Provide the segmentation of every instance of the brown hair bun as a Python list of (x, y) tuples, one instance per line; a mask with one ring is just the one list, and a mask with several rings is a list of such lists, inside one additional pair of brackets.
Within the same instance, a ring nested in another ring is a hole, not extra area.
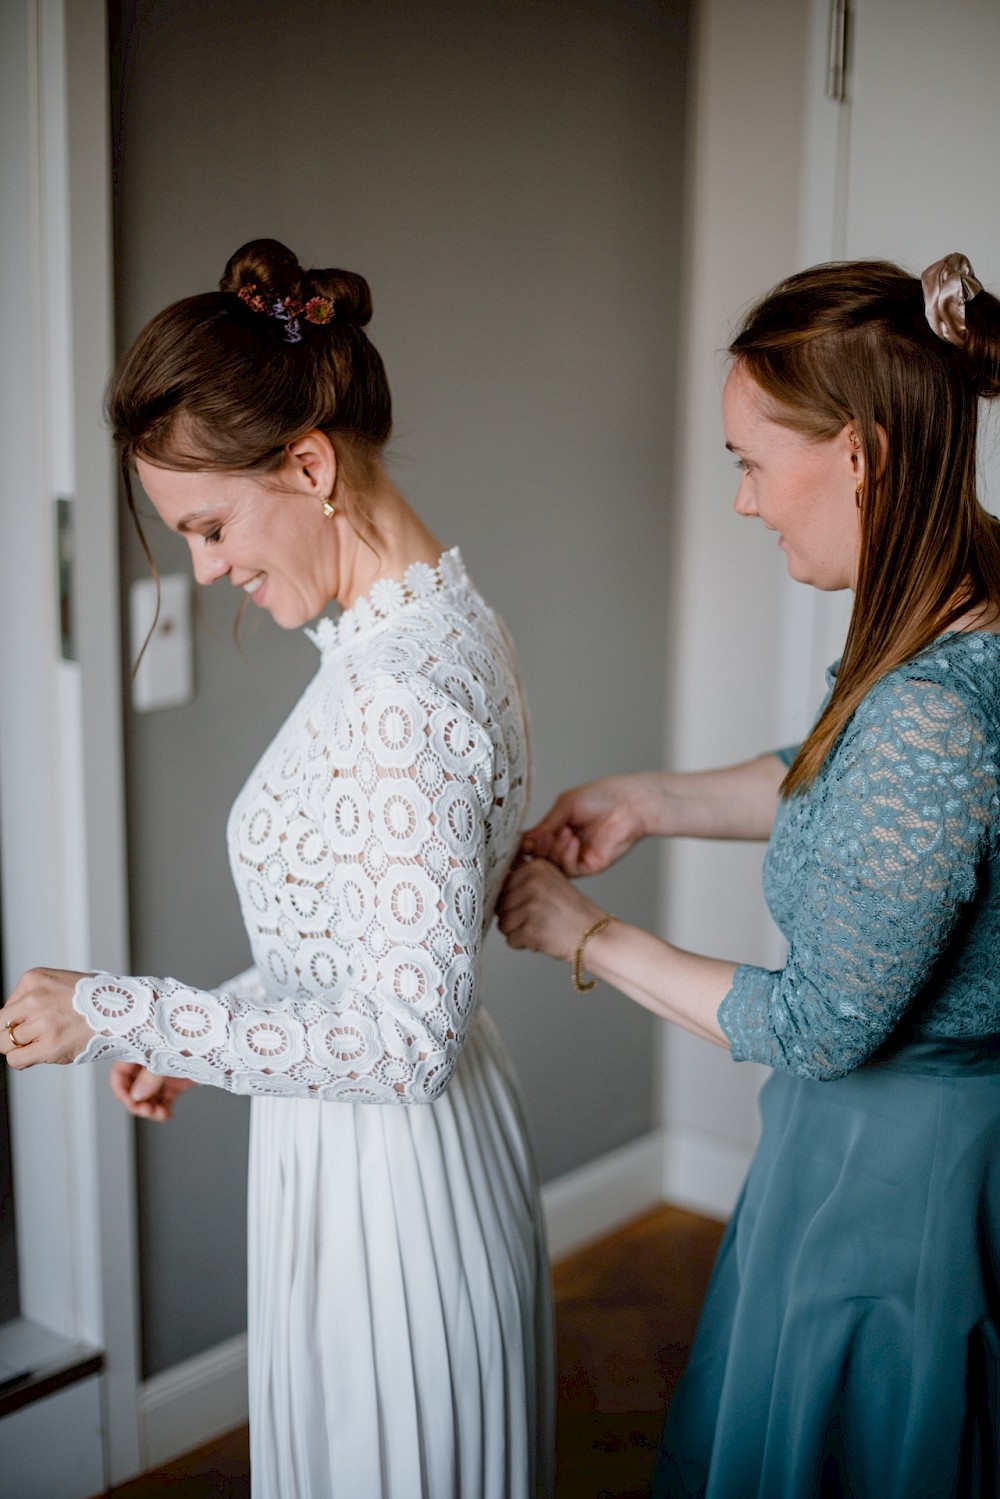
[(304, 274), (303, 286), (306, 297), (319, 296), (328, 298), (334, 303), (334, 319), (361, 329), (370, 322), (373, 310), (371, 293), (367, 281), (359, 275), (345, 270), (331, 268), (310, 270)]
[(334, 268), (304, 270), (293, 252), (276, 239), (255, 239), (243, 245), (230, 257), (220, 282), (220, 291), (238, 293), (242, 288), (253, 286), (264, 295), (281, 299), (294, 298), (304, 302), (315, 296), (325, 297), (333, 303), (335, 321), (360, 328), (369, 324), (373, 309), (370, 289), (364, 277), (351, 272)]

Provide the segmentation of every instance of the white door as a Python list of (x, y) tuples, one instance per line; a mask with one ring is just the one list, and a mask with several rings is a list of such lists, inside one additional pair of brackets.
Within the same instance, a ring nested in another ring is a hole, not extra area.
[[(838, 0), (812, 0), (812, 33), (801, 204), (800, 261), (803, 266), (826, 259), (892, 259), (915, 274), (953, 250), (967, 254), (980, 280), (995, 294), (1000, 293), (1000, 0), (847, 0), (845, 99), (835, 103), (828, 95), (831, 19)], [(782, 601), (784, 666), (779, 718), (791, 722), (797, 706), (820, 696), (823, 668), (840, 654), (849, 616), (851, 594), (823, 596), (785, 581)], [(985, 502), (1000, 514), (1000, 415), (995, 404), (984, 406), (980, 464)]]
[[(1000, 3), (996, 0), (906, 0), (856, 0), (850, 137), (845, 222), (845, 254), (852, 258), (875, 256), (896, 260), (916, 273), (953, 250), (967, 254), (980, 280), (994, 295), (1000, 294)], [(981, 446), (985, 496), (992, 510), (1000, 511), (1000, 457), (991, 413)]]
[[(114, 460), (100, 405), (112, 358), (112, 273), (106, 10), (103, 0), (0, 0), (0, 304), (3, 308), (3, 362), (0, 371), (0, 524), (0, 807), (5, 991), (25, 968), (42, 964), (82, 969), (127, 961), (118, 624), (117, 508)], [(121, 1482), (139, 1467), (134, 1206), (130, 1121), (110, 1097), (102, 1068), (39, 1068), (9, 1075), (21, 1315), (44, 1329), (103, 1350), (102, 1431), (93, 1422), (79, 1439), (60, 1419), (57, 1396), (4, 1419), (0, 1491), (69, 1493), (99, 1470), (106, 1482)], [(66, 609), (61, 609), (56, 520), (59, 496), (74, 517), (75, 556)], [(69, 1470), (64, 1480), (44, 1479), (61, 1453)]]

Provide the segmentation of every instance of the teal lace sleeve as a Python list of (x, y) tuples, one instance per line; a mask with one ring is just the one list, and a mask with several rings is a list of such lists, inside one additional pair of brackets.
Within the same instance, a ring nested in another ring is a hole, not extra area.
[(771, 751), (787, 768), (791, 766), (798, 753), (801, 746), (798, 744), (792, 744)]
[(985, 859), (993, 852), (998, 804), (996, 733), (987, 732), (968, 695), (949, 683), (910, 678), (905, 669), (889, 675), (865, 698), (810, 792), (782, 804), (768, 856), (768, 898), (790, 941), (788, 960), (778, 972), (747, 965), (739, 967), (718, 1014), (736, 1060), (751, 1059), (808, 1077), (834, 1080), (859, 1066), (879, 1049), (926, 985), (965, 908), (976, 899)]

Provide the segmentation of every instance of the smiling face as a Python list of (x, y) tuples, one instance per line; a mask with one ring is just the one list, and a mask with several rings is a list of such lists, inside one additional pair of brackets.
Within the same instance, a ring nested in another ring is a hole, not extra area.
[(290, 455), (283, 469), (265, 476), (207, 471), (191, 472), (158, 467), (140, 458), (135, 464), (141, 483), (164, 523), (188, 542), (196, 581), (206, 585), (226, 576), (233, 587), (243, 588), (255, 604), (268, 610), (278, 625), (291, 630), (313, 620), (337, 594), (339, 561), (335, 527), (323, 513), (322, 490)]
[(767, 395), (737, 362), (729, 373), (723, 392), (723, 414), (727, 446), (736, 456), (742, 473), (734, 507), (739, 515), (760, 518), (769, 529), (780, 533), (779, 545), (785, 553), (791, 577), (826, 591), (853, 587), (856, 581), (860, 540), (860, 516), (856, 496), (857, 485), (864, 479), (864, 460), (849, 425), (832, 439), (820, 441), (782, 425), (769, 416)]

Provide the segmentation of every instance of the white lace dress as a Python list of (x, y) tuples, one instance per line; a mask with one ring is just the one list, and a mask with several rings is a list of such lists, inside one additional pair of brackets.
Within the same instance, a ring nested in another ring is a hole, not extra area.
[(479, 948), (518, 838), (528, 775), (525, 719), (513, 653), (502, 626), (471, 584), (455, 549), (434, 570), (417, 563), (401, 583), (383, 582), (335, 623), (323, 618), (311, 634), (321, 652), (321, 668), (241, 791), (229, 819), (229, 854), (256, 967), (212, 994), (170, 979), (97, 975), (78, 984), (74, 1002), (97, 1033), (79, 1061), (115, 1056), (254, 1097), (251, 1130), (249, 1261), (250, 1411), (254, 1499), (538, 1499), (553, 1483), (551, 1326), (546, 1246), (535, 1174), (515, 1085), (497, 1033), (479, 1005)]

